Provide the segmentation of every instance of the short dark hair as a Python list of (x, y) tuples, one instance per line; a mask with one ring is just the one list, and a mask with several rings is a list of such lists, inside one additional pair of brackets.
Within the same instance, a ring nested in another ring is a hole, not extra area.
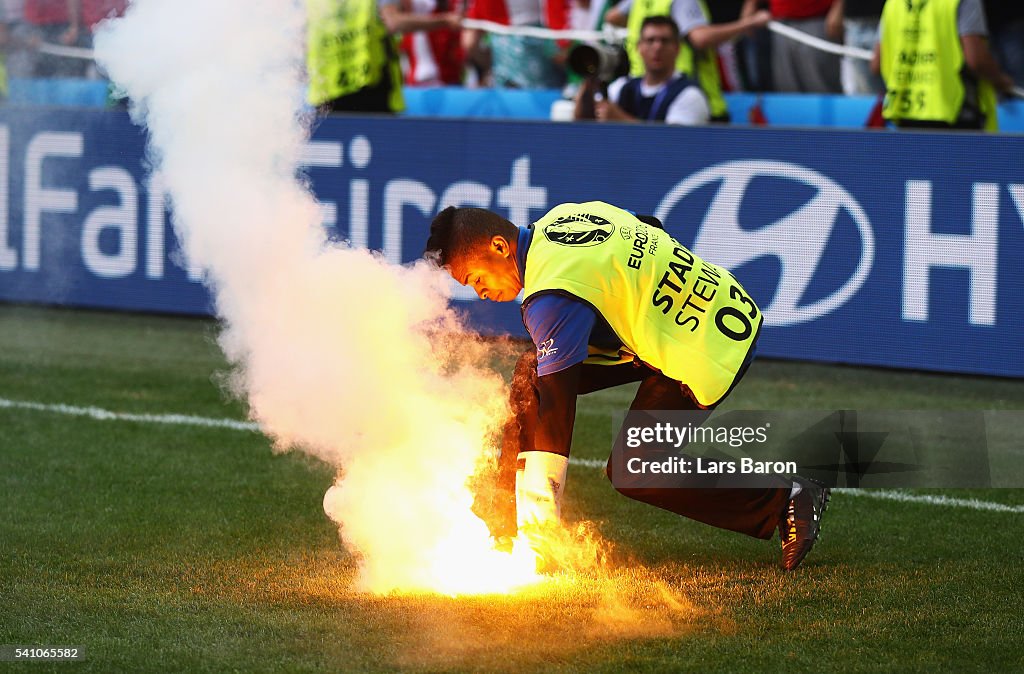
[(653, 15), (645, 18), (642, 22), (640, 29), (641, 34), (646, 27), (650, 25), (657, 26), (666, 26), (671, 29), (677, 40), (682, 36), (678, 25), (673, 17), (665, 15)]
[(424, 256), (442, 266), (449, 266), (453, 261), (475, 247), (499, 234), (511, 240), (516, 236), (516, 227), (512, 223), (493, 212), (478, 208), (458, 208), (450, 206), (440, 212), (432, 221)]

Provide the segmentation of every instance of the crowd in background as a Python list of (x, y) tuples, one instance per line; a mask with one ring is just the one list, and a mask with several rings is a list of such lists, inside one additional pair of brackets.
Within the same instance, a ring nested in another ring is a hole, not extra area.
[[(570, 42), (510, 35), (500, 35), (445, 26), (421, 33), (405, 33), (400, 44), (406, 86), (460, 85), (529, 88), (554, 88), (565, 85), (573, 75), (564, 67)], [(760, 20), (714, 45), (723, 86), (728, 91), (872, 94), (882, 91), (882, 79), (870, 72), (868, 61), (831, 55), (767, 31)], [(713, 27), (738, 26), (761, 11), (771, 18), (803, 32), (835, 42), (871, 51), (878, 41), (878, 26), (885, 0), (677, 0), (671, 10), (684, 35), (693, 43), (692, 28), (706, 24)], [(381, 7), (398, 6), (400, 12), (426, 16), (460, 16), (514, 26), (536, 26), (557, 29), (598, 30), (608, 20), (629, 12), (630, 0), (615, 2), (595, 0), (380, 0)], [(1001, 0), (983, 0), (992, 47), (1001, 65), (1019, 83), (1024, 84), (1024, 3)], [(684, 22), (678, 17), (696, 7), (699, 15)]]
[(2, 72), (0, 72), (0, 86), (6, 90), (7, 77), (26, 78), (60, 77), (65, 78), (97, 77), (94, 63), (86, 58), (71, 58), (50, 53), (43, 46), (91, 48), (93, 28), (106, 17), (123, 13), (129, 0), (0, 0), (0, 46), (3, 50)]
[[(822, 39), (871, 51), (879, 42), (879, 24), (885, 0), (305, 0), (309, 16), (308, 42), (311, 103), (334, 111), (396, 112), (402, 109), (401, 86), (490, 86), (527, 89), (551, 89), (579, 83), (566, 62), (573, 42), (463, 28), (462, 19), (482, 20), (508, 26), (601, 31), (607, 23), (628, 29), (626, 47), (633, 76), (643, 75), (643, 66), (636, 49), (640, 20), (655, 13), (673, 17), (682, 36), (678, 68), (695, 80), (707, 96), (713, 120), (723, 115), (722, 91), (791, 92), (875, 95), (884, 92), (883, 80), (866, 60), (835, 56), (765, 29), (769, 19)], [(129, 0), (0, 0), (0, 42), (4, 56), (3, 85), (7, 78), (96, 77), (91, 60), (57, 55), (45, 45), (90, 48), (94, 26), (105, 17), (122, 14)], [(997, 63), (1017, 84), (1024, 84), (1024, 3), (1001, 0), (962, 0), (984, 10), (988, 41)]]
[[(920, 64), (896, 63), (879, 55), (884, 15), (900, 26), (889, 33), (890, 57), (916, 58), (924, 47), (893, 42), (894, 37), (918, 32), (907, 23), (928, 15), (928, 30), (939, 42), (927, 48), (927, 57), (941, 62), (939, 69), (962, 79), (968, 95), (987, 95), (992, 87), (1007, 95), (1015, 82), (1024, 84), (1024, 3), (987, 0), (891, 0), (887, 8), (884, 0), (306, 0), (310, 21), (308, 70), (311, 80), (310, 104), (334, 111), (397, 112), (402, 109), (401, 86), (461, 85), (551, 89), (578, 83), (567, 64), (572, 42), (460, 27), (461, 17), (521, 28), (600, 30), (607, 24), (626, 28), (625, 48), (630, 76), (651, 79), (638, 48), (642, 21), (654, 15), (672, 18), (680, 39), (676, 70), (704, 91), (710, 111), (710, 121), (729, 121), (723, 91), (781, 92), (878, 95), (886, 92), (882, 77), (887, 69), (905, 81), (899, 96), (915, 96), (918, 109), (924, 97), (960, 99), (960, 85), (935, 72), (909, 71)], [(809, 37), (860, 49), (862, 54), (875, 54), (872, 60), (838, 55), (768, 29), (770, 21)], [(908, 85), (906, 81), (928, 79), (934, 89), (929, 95)], [(885, 118), (894, 121), (892, 105), (892, 86), (886, 98)], [(391, 35), (402, 33), (400, 54)]]

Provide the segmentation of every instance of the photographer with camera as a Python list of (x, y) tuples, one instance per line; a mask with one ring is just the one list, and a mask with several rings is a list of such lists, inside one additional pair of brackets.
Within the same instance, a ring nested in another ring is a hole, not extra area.
[(623, 122), (656, 121), (670, 124), (695, 125), (708, 123), (710, 119), (709, 105), (705, 94), (695, 82), (675, 69), (680, 47), (680, 32), (677, 24), (670, 16), (651, 16), (644, 19), (638, 42), (638, 51), (644, 67), (643, 77), (620, 77), (608, 84), (601, 79), (615, 70), (614, 57), (609, 57), (599, 48), (585, 45), (569, 57), (572, 68), (587, 76), (577, 95), (574, 116), (575, 120), (588, 119)]

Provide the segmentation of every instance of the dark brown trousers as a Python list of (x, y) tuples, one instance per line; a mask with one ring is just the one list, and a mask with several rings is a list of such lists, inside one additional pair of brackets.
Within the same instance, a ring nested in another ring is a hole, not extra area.
[[(643, 486), (643, 476), (637, 476), (637, 484), (623, 484), (623, 479), (613, 482), (616, 490), (628, 497), (716, 527), (770, 540), (789, 499), (789, 488), (668, 488)], [(615, 386), (639, 381), (640, 385), (630, 410), (701, 410), (679, 383), (646, 366), (628, 363), (611, 366), (583, 364), (577, 394), (583, 395)], [(519, 451), (534, 449), (533, 439), (538, 420), (539, 401), (536, 354), (532, 349), (520, 358), (515, 369), (511, 389), (511, 404), (513, 416), (503, 434), (502, 469), (506, 489), (510, 480), (514, 480), (514, 461)], [(605, 470), (611, 480), (611, 460)], [(704, 410), (708, 416), (712, 410)]]

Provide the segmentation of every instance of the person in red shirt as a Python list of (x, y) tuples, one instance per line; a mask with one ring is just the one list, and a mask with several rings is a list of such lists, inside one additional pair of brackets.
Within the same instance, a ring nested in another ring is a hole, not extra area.
[[(775, 90), (781, 92), (842, 93), (840, 78), (840, 57), (805, 45), (783, 36), (773, 33), (771, 44), (772, 77)], [(743, 16), (753, 15), (761, 6), (767, 5), (773, 19), (821, 39), (828, 39), (826, 31), (826, 18), (834, 0), (745, 0), (742, 12)]]
[[(464, 59), (459, 30), (445, 26), (430, 30), (404, 33), (402, 37), (401, 48), (407, 59), (408, 68), (405, 74), (405, 83), (412, 86), (431, 86), (458, 85), (462, 83)], [(416, 15), (440, 16), (453, 11), (461, 15), (462, 2), (458, 0), (410, 0), (409, 10)]]
[[(127, 5), (127, 0), (24, 0), (24, 19), (29, 35), (29, 42), (34, 44), (45, 43), (74, 47), (90, 48), (92, 43), (92, 28), (106, 17), (123, 14)], [(32, 77), (75, 77), (96, 76), (93, 62), (85, 59), (33, 52), (28, 75)]]

